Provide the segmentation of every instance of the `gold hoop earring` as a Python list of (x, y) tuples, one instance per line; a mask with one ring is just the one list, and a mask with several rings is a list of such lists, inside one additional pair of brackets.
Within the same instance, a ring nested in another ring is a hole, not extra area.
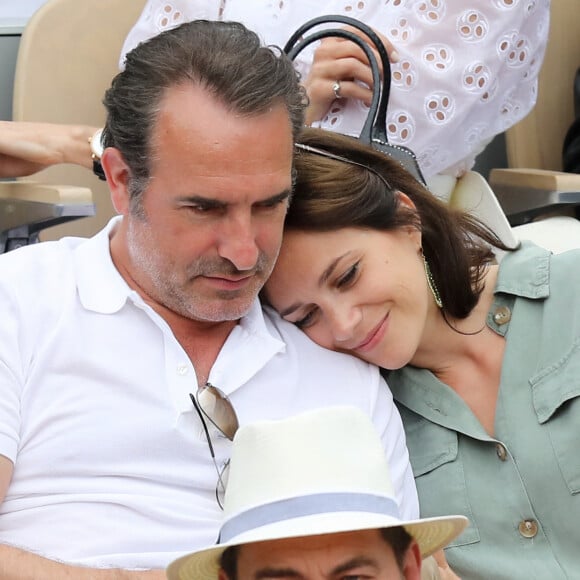
[(424, 267), (425, 272), (428, 286), (434, 298), (437, 307), (441, 309), (443, 305), (439, 291), (437, 287), (433, 276), (428, 263), (421, 249), (421, 254), (423, 259)]

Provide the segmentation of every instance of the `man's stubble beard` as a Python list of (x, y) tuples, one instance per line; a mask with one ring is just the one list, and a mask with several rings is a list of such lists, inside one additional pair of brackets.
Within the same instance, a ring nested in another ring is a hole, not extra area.
[[(140, 217), (132, 216), (145, 227), (137, 227), (130, 221), (128, 225), (127, 234), (128, 251), (134, 270), (134, 279), (140, 288), (157, 303), (181, 316), (189, 319), (210, 322), (222, 322), (238, 320), (248, 312), (273, 269), (278, 254), (270, 261), (265, 254), (260, 252), (257, 263), (252, 272), (256, 280), (260, 278), (259, 284), (241, 303), (234, 305), (233, 302), (241, 298), (240, 294), (229, 292), (216, 292), (214, 298), (205, 298), (195, 291), (194, 281), (198, 276), (215, 275), (231, 276), (241, 274), (230, 262), (222, 258), (211, 259), (202, 257), (189, 266), (185, 275), (185, 280), (181, 280), (173, 263), (151, 250), (156, 244), (148, 229), (147, 220)], [(240, 272), (248, 276), (249, 271)], [(249, 293), (249, 288), (242, 292)]]

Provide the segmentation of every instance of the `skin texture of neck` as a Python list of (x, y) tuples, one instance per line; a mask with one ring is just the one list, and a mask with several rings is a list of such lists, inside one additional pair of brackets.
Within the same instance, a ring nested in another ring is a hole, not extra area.
[(472, 335), (464, 335), (454, 331), (443, 319), (440, 312), (430, 313), (430, 321), (427, 326), (422, 343), (411, 363), (415, 366), (431, 370), (438, 379), (456, 391), (470, 408), (488, 434), (493, 435), (497, 396), (501, 378), (501, 369), (505, 345), (505, 339), (486, 325), (487, 315), (493, 301), (493, 293), (497, 276), (497, 265), (488, 269), (485, 280), (485, 288), (476, 307), (465, 320), (449, 320), (452, 326), (464, 332), (472, 332), (484, 329)]
[(497, 275), (497, 266), (491, 266), (487, 271), (485, 278), (485, 287), (476, 306), (467, 318), (461, 320), (448, 317), (448, 325), (441, 312), (434, 303), (430, 307), (424, 333), (418, 349), (411, 361), (412, 366), (432, 370), (436, 375), (446, 367), (467, 360), (477, 361), (481, 356), (481, 345), (488, 341), (488, 333), (496, 334), (486, 326), (487, 315), (493, 300), (493, 292)]

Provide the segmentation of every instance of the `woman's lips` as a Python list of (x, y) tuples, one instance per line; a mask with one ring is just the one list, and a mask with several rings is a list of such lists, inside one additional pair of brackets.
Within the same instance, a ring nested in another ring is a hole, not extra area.
[(386, 331), (389, 314), (388, 313), (381, 321), (378, 325), (374, 327), (371, 331), (366, 337), (363, 342), (359, 343), (359, 345), (351, 349), (358, 352), (367, 352), (373, 349), (383, 338)]

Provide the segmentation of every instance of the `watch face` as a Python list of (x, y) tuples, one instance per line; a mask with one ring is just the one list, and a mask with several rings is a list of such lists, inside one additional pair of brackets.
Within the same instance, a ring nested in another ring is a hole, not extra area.
[(100, 160), (104, 149), (102, 142), (103, 129), (100, 129), (94, 133), (90, 140), (90, 146), (93, 157)]

